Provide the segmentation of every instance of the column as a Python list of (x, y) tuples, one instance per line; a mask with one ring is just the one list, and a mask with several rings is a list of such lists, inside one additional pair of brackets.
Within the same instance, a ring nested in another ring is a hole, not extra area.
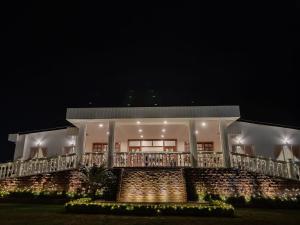
[(198, 166), (197, 147), (197, 141), (195, 131), (195, 122), (194, 120), (190, 120), (189, 123), (189, 143), (190, 147), (191, 163), (192, 167), (195, 168)]
[(294, 163), (292, 159), (288, 159), (290, 160), (286, 161), (288, 173), (288, 178), (293, 179), (295, 178)]
[(223, 163), (224, 167), (228, 168), (231, 167), (230, 156), (228, 140), (228, 136), (226, 128), (226, 122), (221, 120), (219, 124), (219, 126), (221, 145), (223, 156)]
[(113, 167), (114, 159), (114, 147), (115, 129), (115, 121), (109, 121), (109, 128), (108, 143), (108, 147), (107, 162), (107, 166), (108, 168), (112, 168)]
[(76, 148), (77, 162), (77, 166), (78, 166), (82, 163), (84, 152), (85, 154), (85, 146), (86, 138), (87, 126), (88, 125), (84, 124), (83, 125), (79, 127), (79, 130), (77, 138)]

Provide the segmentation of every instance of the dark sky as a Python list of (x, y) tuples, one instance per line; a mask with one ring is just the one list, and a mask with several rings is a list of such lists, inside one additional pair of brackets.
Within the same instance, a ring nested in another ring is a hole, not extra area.
[(13, 145), (7, 142), (8, 133), (48, 128), (66, 125), (65, 116), (65, 108), (72, 107), (133, 106), (176, 105), (218, 105), (235, 104), (240, 105), (243, 119), (300, 127), (299, 74), (300, 32), (299, 5), (283, 2), (279, 5), (248, 4), (204, 5), (140, 5), (132, 4), (92, 5), (86, 1), (55, 4), (14, 2), (1, 6), (1, 63), (0, 94), (1, 108), (0, 147), (0, 161), (11, 160), (13, 153)]

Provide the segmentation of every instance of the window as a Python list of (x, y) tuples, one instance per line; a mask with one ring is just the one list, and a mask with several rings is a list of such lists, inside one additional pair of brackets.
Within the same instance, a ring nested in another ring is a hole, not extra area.
[(197, 151), (214, 151), (214, 143), (212, 142), (198, 142), (197, 145)]
[(241, 144), (237, 145), (233, 145), (232, 148), (232, 152), (235, 153), (239, 154), (254, 155), (254, 146), (252, 145), (244, 145)]
[(31, 160), (33, 158), (42, 158), (47, 157), (47, 148), (33, 147), (30, 150), (30, 156)]
[(100, 152), (102, 153), (106, 152), (108, 147), (107, 143), (93, 143), (92, 153), (93, 152)]

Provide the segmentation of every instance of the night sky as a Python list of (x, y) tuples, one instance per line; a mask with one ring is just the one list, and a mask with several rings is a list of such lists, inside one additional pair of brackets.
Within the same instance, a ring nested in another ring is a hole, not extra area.
[(296, 80), (299, 75), (300, 31), (299, 5), (283, 2), (279, 5), (238, 5), (234, 4), (218, 5), (171, 5), (165, 6), (120, 4), (116, 2), (112, 5), (95, 5), (74, 2), (57, 5), (20, 3), (12, 2), (1, 6), (1, 64), (0, 93), (1, 111), (0, 144), (0, 161), (12, 160), (14, 145), (7, 141), (8, 133), (57, 127), (67, 125), (65, 114), (67, 107), (141, 106), (196, 105), (222, 105), (233, 104), (240, 105), (243, 119), (300, 127), (300, 81)]

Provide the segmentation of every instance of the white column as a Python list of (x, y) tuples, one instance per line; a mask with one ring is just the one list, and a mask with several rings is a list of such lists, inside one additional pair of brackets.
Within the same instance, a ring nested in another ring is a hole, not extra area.
[(226, 128), (226, 122), (221, 120), (219, 124), (219, 126), (221, 145), (223, 156), (223, 163), (224, 167), (228, 168), (231, 167), (230, 156), (228, 141), (228, 136)]
[(191, 163), (192, 167), (194, 168), (198, 166), (197, 147), (197, 141), (195, 131), (195, 122), (194, 120), (190, 120), (189, 123), (189, 143), (190, 147)]
[(86, 139), (87, 125), (85, 124), (79, 127), (78, 137), (77, 135), (77, 140), (76, 144), (77, 144), (76, 150), (77, 160), (77, 165), (80, 165), (82, 163), (83, 155), (85, 152), (85, 145)]
[(113, 167), (114, 157), (114, 151), (115, 145), (114, 147), (115, 129), (115, 121), (109, 121), (109, 126), (108, 143), (108, 147), (107, 162), (107, 166), (108, 168), (112, 168)]

